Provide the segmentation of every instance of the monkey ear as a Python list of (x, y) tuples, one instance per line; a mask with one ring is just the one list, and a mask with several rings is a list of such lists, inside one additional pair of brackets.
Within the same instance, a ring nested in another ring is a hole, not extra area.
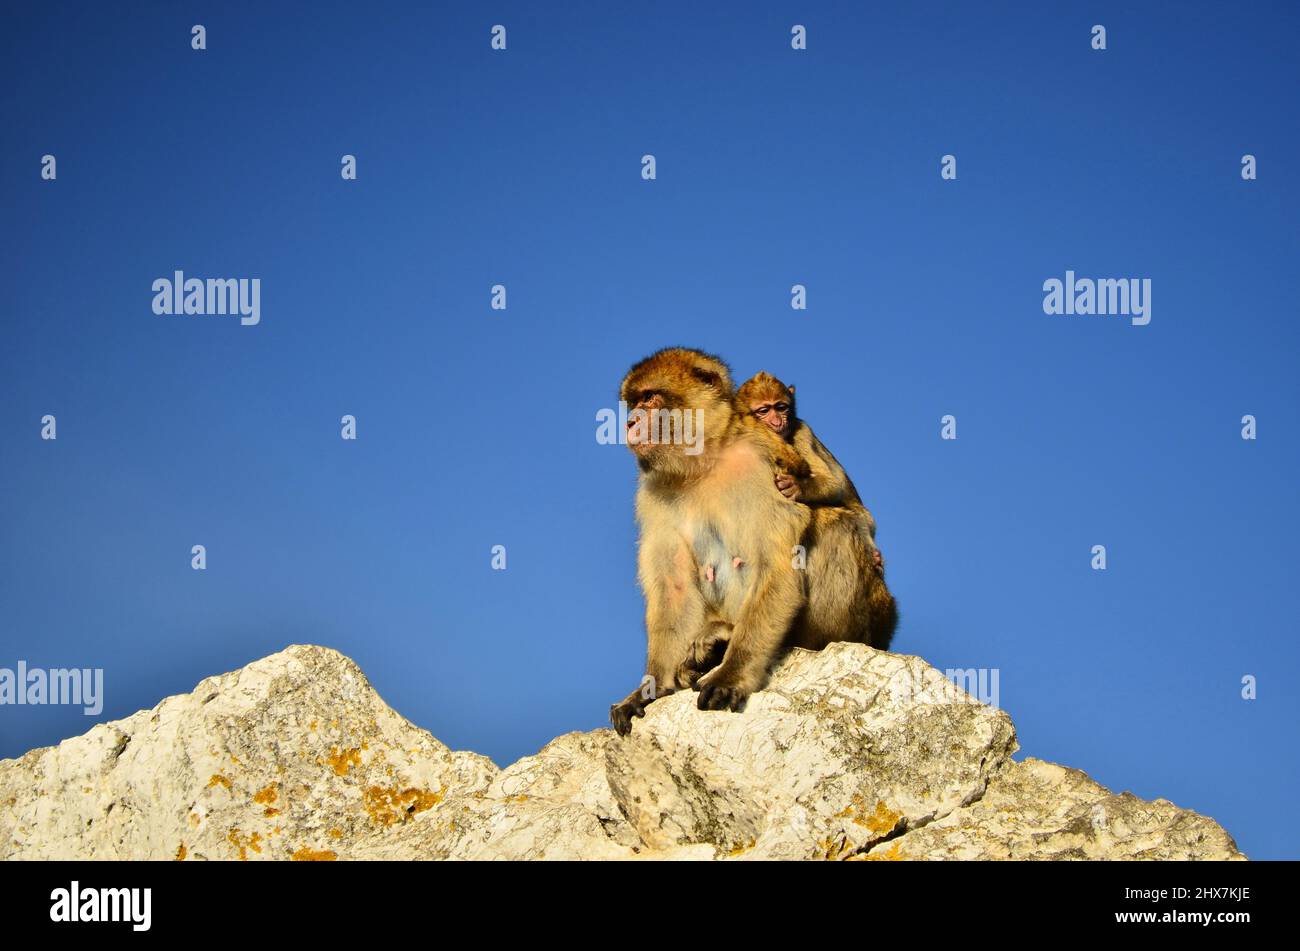
[(700, 367), (693, 367), (691, 371), (692, 375), (698, 380), (706, 385), (717, 388), (720, 385), (721, 379), (717, 373)]
[(792, 395), (796, 392), (795, 391), (796, 387), (792, 384), (790, 384), (789, 386), (788, 384), (788, 389)]

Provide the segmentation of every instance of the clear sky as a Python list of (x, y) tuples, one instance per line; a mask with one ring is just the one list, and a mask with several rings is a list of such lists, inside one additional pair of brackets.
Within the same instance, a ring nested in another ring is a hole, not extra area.
[[(1025, 753), (1080, 768), (1104, 784), (1215, 816), (1251, 857), (1300, 857), (1300, 830), (1283, 820), (1299, 786), (1297, 413), (1298, 15), (1293, 4), (545, 4), (321, 4), (291, 13), (273, 4), (28, 4), (11, 12), (0, 42), (3, 344), (0, 350), (0, 665), (104, 667), (107, 721), (294, 643), (328, 644), (355, 658), (391, 706), (450, 745), (509, 762), (565, 731), (598, 728), (643, 670), (643, 604), (634, 579), (633, 462), (627, 449), (596, 444), (596, 420), (630, 363), (665, 344), (700, 346), (728, 358), (739, 379), (764, 368), (798, 385), (801, 412), (849, 471), (875, 515), (902, 619), (894, 647), (943, 667), (993, 668)], [(261, 279), (261, 321), (153, 314), (151, 283), (179, 269), (190, 276)], [(1151, 279), (1151, 322), (1043, 313), (1044, 280), (1080, 277)], [(86, 731), (95, 721), (73, 708), (0, 707), (0, 757)], [(808, 310), (790, 309), (792, 284), (807, 285)], [(507, 51), (488, 48), (494, 23), (507, 26)], [(808, 50), (789, 48), (794, 23), (807, 25)], [(1258, 181), (1242, 181), (1241, 156), (1257, 156)], [(358, 440), (340, 439), (342, 415), (357, 417)], [(57, 441), (39, 438), (43, 415), (57, 416)], [(358, 180), (340, 178), (342, 155), (356, 155)], [(507, 286), (507, 310), (488, 307), (495, 283)], [(207, 26), (207, 50), (190, 49), (194, 23)], [(957, 157), (957, 180), (940, 179), (942, 155)], [(940, 440), (943, 415), (956, 416), (958, 439)], [(194, 544), (207, 546), (207, 570), (190, 569)], [(1092, 25), (1107, 27), (1107, 50), (1091, 49)], [(645, 153), (657, 157), (657, 181), (640, 178)], [(1244, 414), (1257, 417), (1258, 439), (1240, 438)], [(57, 180), (41, 180), (44, 154), (56, 156)], [(1241, 699), (1244, 676), (1258, 677), (1258, 699)], [(507, 546), (507, 570), (490, 568), (496, 544)], [(1090, 568), (1096, 544), (1107, 546), (1107, 570)]]

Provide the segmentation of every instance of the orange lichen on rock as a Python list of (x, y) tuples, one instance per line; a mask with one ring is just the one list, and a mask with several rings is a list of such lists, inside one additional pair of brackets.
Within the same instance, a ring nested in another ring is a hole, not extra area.
[(897, 826), (902, 815), (887, 808), (883, 801), (878, 801), (875, 810), (871, 815), (864, 818), (855, 818), (855, 822), (866, 827), (871, 832), (877, 835), (885, 835), (893, 831)]
[(853, 851), (853, 848), (845, 837), (829, 836), (818, 844), (824, 859), (833, 861), (842, 859)]
[(326, 850), (322, 851), (313, 850), (307, 847), (302, 847), (293, 853), (291, 857), (291, 861), (337, 861), (337, 856), (335, 852)]
[(886, 835), (894, 830), (902, 817), (901, 813), (890, 810), (882, 800), (878, 800), (873, 811), (868, 812), (864, 797), (859, 793), (852, 796), (852, 802), (836, 815), (839, 819), (851, 817), (856, 825), (863, 826), (876, 837)]
[(179, 846), (175, 859), (177, 861), (184, 861), (187, 855), (187, 849), (183, 842)]
[(212, 775), (206, 788), (211, 788), (217, 785), (222, 785), (229, 791), (231, 788), (231, 780), (222, 774), (218, 773)]
[(343, 834), (342, 830), (336, 827), (328, 830), (328, 835), (333, 838), (342, 838)]
[(747, 852), (753, 848), (756, 843), (756, 839), (750, 839), (748, 843), (739, 845), (728, 851), (727, 857), (737, 857)]
[(247, 861), (247, 850), (251, 849), (259, 854), (262, 850), (260, 844), (262, 837), (260, 833), (255, 832), (250, 836), (246, 836), (237, 828), (232, 828), (227, 837), (230, 842), (238, 851), (240, 861)]
[(275, 783), (272, 783), (254, 795), (253, 801), (259, 804), (268, 805), (275, 802), (278, 797)]
[(327, 761), (336, 773), (341, 776), (347, 775), (351, 767), (361, 765), (360, 749), (355, 748), (344, 750), (334, 747)]
[(365, 807), (372, 820), (384, 826), (408, 820), (416, 814), (429, 809), (438, 804), (442, 799), (447, 787), (443, 785), (437, 793), (426, 789), (409, 788), (399, 791), (397, 786), (389, 787), (371, 786), (365, 790), (364, 797)]

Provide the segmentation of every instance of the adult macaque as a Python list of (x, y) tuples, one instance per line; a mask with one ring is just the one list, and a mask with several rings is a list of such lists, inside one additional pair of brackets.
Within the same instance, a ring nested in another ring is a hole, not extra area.
[(739, 412), (751, 414), (753, 418), (764, 424), (795, 450), (808, 472), (806, 476), (782, 469), (776, 472), (775, 479), (777, 489), (789, 499), (812, 507), (837, 506), (848, 508), (856, 512), (872, 542), (872, 556), (875, 567), (883, 572), (883, 558), (874, 542), (876, 527), (875, 519), (862, 502), (846, 471), (796, 412), (795, 389), (766, 372), (760, 372), (741, 385), (736, 396)]
[[(802, 460), (790, 445), (748, 415), (737, 411), (729, 369), (720, 359), (695, 350), (670, 347), (639, 362), (626, 375), (619, 394), (630, 408), (628, 441), (641, 471), (635, 506), (640, 529), (638, 575), (646, 600), (647, 658), (645, 684), (610, 709), (614, 727), (623, 735), (652, 700), (692, 685), (699, 693), (698, 708), (740, 710), (748, 696), (763, 685), (771, 666), (787, 645), (816, 649), (834, 640), (857, 640), (886, 649), (897, 617), (893, 601), (871, 561), (872, 544), (859, 515), (845, 507), (793, 505), (775, 488), (775, 468), (799, 471)], [(688, 412), (702, 429), (688, 447), (679, 429)], [(795, 556), (802, 544), (807, 563)]]
[[(636, 514), (640, 529), (638, 575), (646, 601), (647, 684), (610, 709), (615, 728), (625, 735), (650, 701), (688, 686), (696, 686), (700, 709), (739, 709), (748, 695), (759, 688), (805, 600), (804, 584), (790, 554), (810, 523), (810, 509), (788, 503), (774, 486), (772, 473), (780, 454), (775, 442), (734, 411), (731, 372), (721, 360), (699, 351), (672, 347), (655, 353), (632, 367), (622, 383), (620, 397), (629, 406), (628, 441), (641, 471), (636, 499)], [(709, 673), (677, 679), (699, 642), (723, 642), (710, 632), (725, 631), (726, 653)], [(704, 437), (692, 448), (672, 436), (671, 421), (694, 413)]]

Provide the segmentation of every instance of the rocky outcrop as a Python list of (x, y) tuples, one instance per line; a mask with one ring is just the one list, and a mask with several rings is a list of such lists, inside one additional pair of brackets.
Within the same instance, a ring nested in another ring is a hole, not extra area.
[(1218, 823), (1168, 802), (1112, 793), (1078, 771), (1032, 759), (1015, 762), (1015, 730), (1006, 713), (975, 701), (919, 658), (880, 652), (862, 645), (838, 644), (817, 653), (794, 651), (741, 714), (697, 711), (692, 693), (663, 697), (624, 739), (607, 730), (566, 734), (503, 770), (474, 752), (454, 752), (389, 709), (352, 661), (331, 649), (300, 645), (200, 683), (195, 690), (52, 747), (0, 762), (0, 858), (221, 859), (1097, 859), (1244, 859)]

